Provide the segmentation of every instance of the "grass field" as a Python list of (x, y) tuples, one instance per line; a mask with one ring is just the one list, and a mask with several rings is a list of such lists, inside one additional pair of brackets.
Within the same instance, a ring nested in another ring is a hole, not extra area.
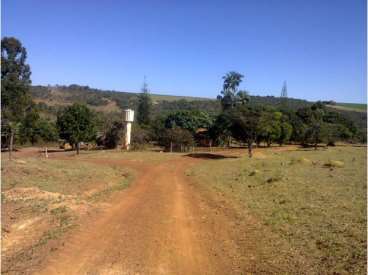
[(165, 95), (159, 94), (152, 94), (151, 96), (154, 101), (170, 101), (185, 100), (190, 101), (207, 100), (213, 100), (215, 99), (209, 98), (200, 97), (182, 96)]
[(121, 175), (128, 175), (128, 170), (121, 167), (117, 168), (111, 167), (106, 167), (99, 165), (78, 160), (43, 159), (37, 158), (27, 158), (23, 160), (10, 162), (4, 159), (2, 164), (3, 172), (2, 189), (5, 190), (16, 187), (36, 187), (43, 191), (54, 192), (60, 193), (66, 195), (79, 195), (91, 189), (103, 190), (117, 184), (127, 184), (128, 178)]
[(342, 110), (351, 111), (366, 112), (367, 110), (367, 104), (351, 103), (336, 103), (336, 105), (327, 105), (333, 108)]
[(271, 149), (251, 160), (246, 157), (238, 158), (227, 158), (204, 162), (187, 172), (197, 184), (205, 188), (218, 193), (233, 201), (245, 211), (249, 211), (274, 232), (307, 257), (321, 274), (365, 274), (366, 262), (366, 148), (352, 147), (337, 147), (317, 151), (304, 149), (280, 152)]
[[(162, 153), (158, 151), (124, 152), (113, 150), (83, 151), (80, 156), (74, 156), (74, 152), (56, 153), (48, 159), (32, 156), (17, 157), (10, 163), (5, 156), (2, 160), (3, 260), (3, 270), (9, 270), (15, 266), (20, 270), (27, 270), (52, 250), (60, 247), (60, 240), (86, 217), (86, 213), (95, 213), (111, 207), (109, 199), (113, 193), (127, 187), (131, 180), (147, 174), (141, 171), (150, 171), (175, 168), (175, 163), (187, 163), (186, 177), (200, 194), (214, 196), (213, 204), (216, 211), (225, 213), (233, 208), (239, 215), (228, 224), (223, 224), (224, 228), (233, 227), (242, 244), (252, 244), (253, 254), (260, 270), (267, 271), (288, 270), (293, 273), (297, 272), (292, 265), (294, 257), (309, 266), (304, 270), (314, 270), (316, 274), (366, 274), (366, 147), (340, 146), (316, 150), (285, 146), (256, 150), (253, 159), (246, 157), (246, 149), (226, 150), (222, 148), (213, 153)], [(243, 251), (244, 255), (249, 247), (245, 245)], [(151, 186), (150, 178), (146, 186)], [(168, 187), (173, 183), (168, 179)]]

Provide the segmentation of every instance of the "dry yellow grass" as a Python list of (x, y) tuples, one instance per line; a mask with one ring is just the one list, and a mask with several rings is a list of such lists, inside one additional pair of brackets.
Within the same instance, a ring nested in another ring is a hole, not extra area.
[(221, 159), (203, 163), (189, 172), (197, 184), (203, 187), (219, 193), (233, 201), (243, 209), (258, 217), (262, 222), (307, 257), (321, 274), (366, 274), (366, 175), (366, 147), (337, 147), (319, 151), (301, 149), (296, 151), (275, 152), (271, 150), (265, 151), (265, 159), (250, 159), (246, 157), (235, 159)]

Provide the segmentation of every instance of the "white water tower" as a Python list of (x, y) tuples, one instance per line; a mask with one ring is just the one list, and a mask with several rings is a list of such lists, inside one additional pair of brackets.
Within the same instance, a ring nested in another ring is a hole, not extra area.
[(128, 109), (124, 110), (123, 111), (123, 121), (125, 125), (124, 137), (123, 144), (123, 148), (127, 150), (129, 150), (129, 149), (131, 142), (131, 129), (132, 123), (134, 120), (134, 110)]

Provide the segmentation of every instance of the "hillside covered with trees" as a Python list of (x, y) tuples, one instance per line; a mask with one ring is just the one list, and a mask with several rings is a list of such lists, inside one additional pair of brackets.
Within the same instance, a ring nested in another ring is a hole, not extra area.
[(247, 91), (238, 89), (244, 75), (237, 72), (228, 72), (223, 78), (223, 86), (216, 99), (167, 96), (152, 94), (149, 90), (148, 83), (144, 83), (141, 93), (132, 93), (100, 90), (78, 85), (60, 86), (31, 86), (31, 68), (26, 62), (27, 52), (18, 39), (5, 37), (2, 41), (2, 146), (11, 149), (13, 144), (35, 144), (63, 139), (79, 150), (79, 142), (94, 142), (98, 145), (113, 149), (119, 144), (123, 129), (121, 115), (122, 109), (129, 108), (136, 110), (136, 120), (133, 131), (133, 143), (140, 148), (146, 144), (155, 143), (170, 149), (185, 150), (196, 145), (230, 145), (234, 143), (247, 146), (251, 157), (252, 146), (264, 144), (269, 146), (273, 143), (281, 145), (292, 142), (301, 144), (305, 146), (312, 145), (316, 148), (319, 143), (334, 145), (336, 141), (353, 142), (366, 142), (366, 112), (331, 108), (331, 102), (309, 102), (305, 100), (284, 97), (262, 96), (253, 96)]
[[(55, 119), (58, 111), (74, 103), (80, 103), (85, 104), (93, 110), (105, 113), (117, 113), (126, 108), (131, 108), (137, 111), (139, 100), (139, 94), (135, 93), (94, 89), (87, 86), (81, 86), (73, 84), (68, 86), (30, 86), (30, 93), (38, 108), (44, 116)], [(214, 99), (162, 95), (156, 94), (150, 94), (152, 101), (152, 113), (155, 115), (173, 112), (180, 110), (200, 110), (205, 111), (211, 114), (218, 114), (221, 110), (221, 105), (219, 101)], [(249, 104), (259, 106), (271, 106), (275, 108), (286, 108), (295, 111), (303, 107), (311, 107), (314, 103), (306, 100), (290, 98), (284, 98), (272, 96), (263, 96), (249, 95)], [(327, 103), (325, 107), (329, 110), (338, 112), (344, 117), (353, 121), (360, 130), (364, 131), (366, 128), (366, 121), (367, 117), (366, 112), (358, 111), (351, 109), (340, 109)]]

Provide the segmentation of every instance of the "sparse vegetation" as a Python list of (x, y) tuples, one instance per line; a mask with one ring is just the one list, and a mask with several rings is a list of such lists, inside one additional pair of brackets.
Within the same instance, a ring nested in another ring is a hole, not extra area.
[(12, 162), (4, 161), (2, 163), (3, 170), (2, 190), (8, 190), (12, 188), (27, 187), (36, 187), (43, 191), (60, 193), (66, 195), (74, 195), (83, 193), (88, 194), (88, 190), (92, 189), (101, 190), (108, 188), (121, 182), (122, 173), (128, 173), (127, 169), (121, 168), (103, 167), (99, 165), (79, 160), (70, 161), (66, 160), (42, 159), (36, 158), (28, 158), (22, 162), (16, 161)]
[[(333, 101), (316, 102), (287, 98), (286, 81), (280, 97), (249, 96), (249, 91), (239, 89), (244, 76), (232, 70), (223, 77), (223, 85), (218, 100), (151, 95), (145, 82), (141, 94), (104, 91), (74, 84), (67, 86), (31, 86), (31, 68), (26, 62), (27, 52), (19, 40), (5, 36), (1, 41), (2, 85), (1, 120), (2, 146), (9, 150), (9, 160), (2, 159), (2, 204), (5, 214), (2, 231), (6, 236), (3, 248), (5, 272), (33, 273), (32, 256), (41, 262), (43, 256), (60, 247), (56, 243), (63, 234), (78, 224), (78, 219), (97, 208), (109, 214), (99, 220), (97, 234), (87, 235), (91, 240), (111, 233), (105, 243), (97, 242), (96, 247), (87, 247), (88, 238), (82, 240), (81, 251), (93, 248), (82, 257), (93, 255), (102, 245), (102, 253), (106, 253), (114, 240), (121, 246), (125, 236), (145, 238), (143, 243), (134, 243), (133, 249), (141, 249), (145, 245), (162, 241), (162, 232), (168, 236), (159, 246), (170, 252), (176, 250), (166, 244), (177, 243), (183, 250), (168, 262), (182, 262), (189, 267), (201, 269), (194, 260), (193, 253), (201, 252), (209, 267), (221, 259), (216, 257), (225, 251), (229, 271), (259, 271), (272, 274), (286, 270), (298, 274), (313, 270), (320, 274), (360, 274), (366, 272), (367, 240), (366, 150), (360, 145), (366, 141), (366, 105), (339, 104)], [(125, 133), (120, 111), (127, 108), (135, 109), (136, 115), (132, 130), (132, 152), (104, 149), (116, 149)], [(60, 147), (51, 158), (46, 151), (19, 152), (12, 161), (13, 145), (38, 145), (57, 141), (60, 136)], [(140, 178), (140, 185), (130, 193), (127, 204), (116, 204), (116, 199), (126, 199), (119, 191), (127, 187), (137, 173)], [(79, 155), (80, 145), (87, 142), (93, 143), (93, 152), (91, 144), (84, 144), (88, 151), (77, 157), (60, 149), (76, 149)], [(223, 155), (212, 154), (213, 146), (236, 146)], [(199, 196), (192, 192), (205, 190), (211, 196), (221, 196), (221, 203)], [(210, 147), (211, 153), (194, 153), (197, 145)], [(250, 239), (263, 235), (258, 232), (269, 232), (262, 242), (243, 239), (243, 235)], [(185, 168), (197, 163), (186, 173), (195, 183), (187, 182), (182, 174)], [(109, 254), (97, 253), (94, 259), (109, 258)], [(197, 243), (222, 240), (214, 246)], [(251, 159), (243, 157), (243, 146), (247, 148)], [(121, 233), (123, 226), (120, 219), (127, 223), (128, 230)], [(143, 150), (153, 146), (157, 153)], [(274, 248), (282, 243), (283, 253)], [(254, 152), (254, 147), (269, 147)], [(145, 224), (155, 229), (146, 232)], [(133, 205), (133, 217), (127, 213)], [(250, 247), (257, 251), (244, 253)], [(256, 263), (243, 269), (245, 263)], [(163, 271), (173, 271), (162, 265)], [(340, 146), (352, 143), (356, 146)], [(164, 155), (163, 150), (173, 152)], [(265, 241), (274, 243), (268, 247)], [(184, 156), (179, 152), (189, 152)]]
[(225, 159), (203, 163), (192, 169), (189, 173), (202, 188), (207, 188), (235, 201), (245, 211), (250, 210), (252, 214), (260, 218), (265, 226), (269, 227), (287, 241), (295, 248), (303, 252), (308, 258), (313, 259), (313, 263), (321, 273), (328, 274), (364, 274), (366, 269), (366, 168), (366, 149), (357, 147), (335, 147), (327, 150), (317, 151), (306, 149), (282, 152), (272, 149), (262, 152), (263, 156), (252, 160), (246, 158), (232, 159)]

